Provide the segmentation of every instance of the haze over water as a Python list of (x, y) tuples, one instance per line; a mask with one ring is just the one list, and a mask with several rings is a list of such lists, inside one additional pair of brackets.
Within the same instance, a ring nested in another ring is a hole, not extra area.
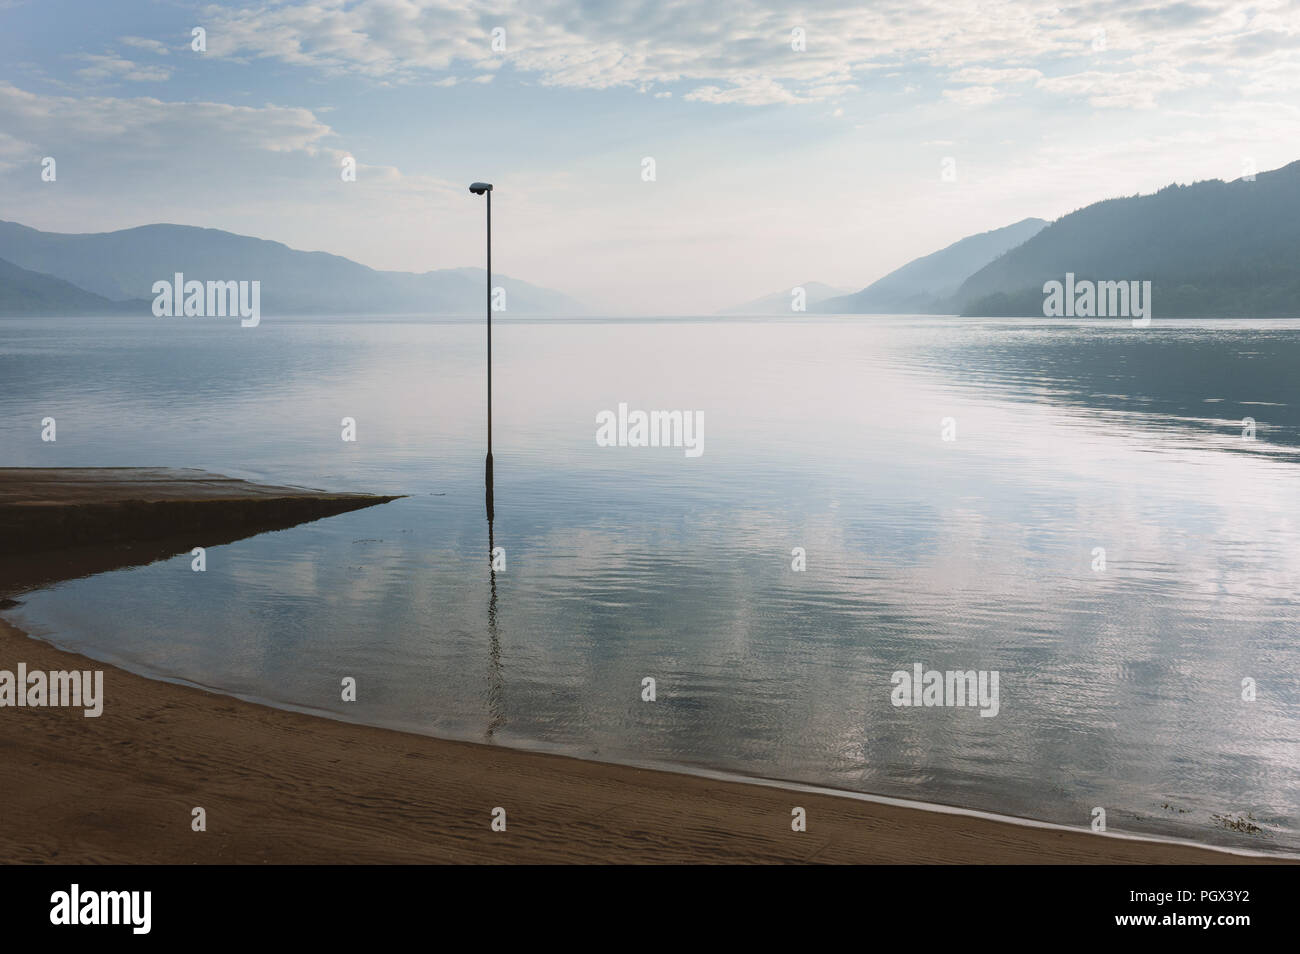
[[(1300, 606), (1300, 521), (1295, 514), (1300, 463), (1300, 322), (1160, 321), (1143, 331), (1117, 321), (858, 318), (498, 321), (494, 330), (495, 545), (506, 548), (507, 569), (490, 578), (483, 494), (485, 392), (482, 321), (265, 319), (255, 330), (218, 320), (0, 320), (0, 466), (191, 466), (266, 481), (411, 496), (396, 502), (208, 550), (206, 573), (191, 572), (189, 556), (67, 583), (28, 596), (6, 616), (56, 644), (142, 672), (270, 702), (435, 735), (653, 765), (706, 767), (1087, 826), (1100, 805), (1111, 830), (1165, 834), (1261, 850), (1300, 851)], [(890, 676), (918, 662), (928, 669), (998, 670), (1001, 710), (893, 707)], [(597, 447), (595, 415), (618, 408), (704, 412), (704, 449)], [(1213, 816), (1252, 817), (1260, 833), (1233, 832)], [(40, 420), (57, 418), (58, 443), (41, 443)], [(358, 702), (340, 701), (342, 677), (357, 678)], [(341, 441), (341, 418), (356, 418), (358, 442)], [(807, 550), (807, 571), (791, 571), (792, 548)], [(640, 700), (645, 676), (657, 680), (657, 702)], [(1258, 683), (1257, 701), (1241, 700), (1245, 677)], [(956, 441), (940, 440), (945, 417), (955, 419)], [(1245, 416), (1257, 420), (1257, 440), (1242, 439)], [(1106, 570), (1093, 570), (1095, 547), (1105, 547)]]

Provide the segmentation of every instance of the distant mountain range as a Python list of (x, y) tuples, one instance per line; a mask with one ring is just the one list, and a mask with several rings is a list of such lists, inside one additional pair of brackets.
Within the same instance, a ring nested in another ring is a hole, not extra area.
[(846, 290), (818, 282), (806, 282), (799, 285), (777, 291), (741, 305), (731, 307), (718, 312), (721, 315), (769, 315), (792, 314), (793, 291), (796, 286), (804, 289), (806, 310), (810, 312), (816, 312), (816, 306), (827, 299), (845, 294)]
[(1028, 218), (1012, 225), (964, 238), (946, 248), (910, 262), (854, 294), (831, 298), (820, 303), (818, 312), (837, 314), (926, 314), (949, 313), (951, 297), (968, 278), (1011, 249), (1030, 239), (1049, 224), (1043, 219)]
[[(975, 316), (1043, 316), (1044, 284), (1072, 274), (1076, 282), (1151, 282), (1152, 314), (1157, 317), (1300, 317), (1300, 165), (1299, 161), (1253, 178), (1167, 186), (1154, 194), (1108, 199), (1077, 210), (1050, 224), (1036, 217), (967, 238), (898, 268), (855, 294), (818, 282), (804, 282), (807, 312), (815, 314), (957, 314)], [(48, 233), (0, 220), (0, 315), (150, 314), (153, 283), (180, 272), (197, 281), (260, 281), (263, 313), (477, 315), (484, 307), (484, 271), (467, 268), (418, 273), (379, 271), (332, 254), (296, 251), (282, 244), (216, 230), (161, 224), (95, 235)], [(493, 281), (507, 290), (507, 315), (583, 315), (587, 309), (566, 295), (498, 275)], [(720, 314), (791, 314), (791, 288), (724, 310)]]
[[(0, 315), (32, 316), (131, 313), (151, 315), (152, 285), (179, 272), (196, 281), (261, 281), (261, 307), (264, 314), (383, 315), (406, 314), (440, 315), (481, 314), (485, 307), (485, 278), (483, 269), (465, 268), (413, 273), (376, 270), (336, 255), (294, 250), (283, 244), (212, 229), (161, 224), (105, 233), (71, 234), (45, 232), (0, 220)], [(495, 274), (492, 283), (506, 290), (506, 315), (585, 314), (585, 307), (561, 293)]]

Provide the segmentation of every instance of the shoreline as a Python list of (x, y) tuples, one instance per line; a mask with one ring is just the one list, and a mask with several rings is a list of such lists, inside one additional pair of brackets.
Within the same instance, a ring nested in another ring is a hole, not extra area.
[[(254, 703), (183, 684), (152, 679), (54, 647), (0, 618), (0, 669), (103, 669), (104, 715), (88, 720), (79, 708), (0, 708), (0, 860), (9, 863), (801, 863), (1073, 863), (1206, 864), (1295, 863), (1295, 858), (1122, 833), (1099, 835), (1031, 820), (1007, 819), (978, 811), (708, 772), (676, 772), (420, 735)], [(207, 831), (190, 831), (192, 808), (205, 808)], [(791, 809), (807, 810), (807, 831), (791, 831)], [(491, 830), (492, 809), (506, 808), (507, 831)]]

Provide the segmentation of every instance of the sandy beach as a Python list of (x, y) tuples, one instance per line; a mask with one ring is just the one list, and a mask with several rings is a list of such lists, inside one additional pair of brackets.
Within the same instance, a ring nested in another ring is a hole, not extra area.
[[(682, 863), (1249, 863), (1255, 859), (1195, 847), (1054, 830), (857, 800), (442, 740), (277, 710), (188, 687), (143, 678), (51, 647), (0, 621), (0, 669), (104, 669), (104, 714), (91, 720), (74, 708), (7, 708), (0, 712), (0, 859), (7, 863)], [(790, 831), (793, 806), (807, 809), (807, 832)], [(191, 810), (198, 805), (206, 810), (207, 831), (191, 831)], [(491, 831), (491, 811), (506, 808), (507, 831)]]

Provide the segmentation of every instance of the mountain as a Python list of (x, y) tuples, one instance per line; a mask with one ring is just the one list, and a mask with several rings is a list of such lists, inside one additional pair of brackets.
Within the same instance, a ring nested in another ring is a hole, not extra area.
[(1158, 317), (1300, 317), (1300, 164), (1299, 160), (1277, 170), (1258, 174), (1254, 180), (1209, 180), (1187, 185), (1170, 185), (1153, 194), (1107, 199), (1066, 215), (1017, 248), (970, 276), (954, 296), (955, 307), (964, 315), (1043, 316), (1044, 283), (1073, 273), (1079, 281), (1151, 281), (1152, 315)]
[(733, 306), (716, 313), (720, 315), (777, 315), (792, 314), (792, 292), (795, 287), (804, 287), (806, 297), (805, 304), (809, 312), (815, 312), (814, 306), (832, 297), (843, 295), (846, 290), (817, 282), (805, 282), (800, 285), (789, 287), (738, 306)]
[[(176, 272), (184, 273), (186, 280), (261, 281), (261, 304), (263, 313), (365, 314), (481, 314), (485, 307), (485, 281), (483, 269), (463, 268), (414, 273), (376, 270), (336, 255), (294, 250), (283, 244), (212, 229), (161, 224), (105, 233), (71, 234), (45, 232), (0, 220), (0, 258), (27, 270), (47, 274), (109, 300), (153, 299), (152, 285), (159, 280), (171, 281)], [(494, 273), (493, 284), (506, 289), (507, 315), (554, 314), (582, 314), (586, 309), (563, 294)]]
[(1012, 225), (964, 238), (946, 248), (910, 262), (856, 293), (822, 301), (817, 310), (825, 313), (846, 314), (921, 314), (952, 313), (948, 300), (966, 279), (1006, 252), (1031, 238), (1048, 225), (1046, 221), (1038, 218), (1027, 218)]
[(147, 314), (150, 302), (142, 301), (116, 302), (84, 290), (68, 282), (43, 274), (22, 268), (0, 259), (0, 317), (32, 317), (139, 313), (143, 308)]

